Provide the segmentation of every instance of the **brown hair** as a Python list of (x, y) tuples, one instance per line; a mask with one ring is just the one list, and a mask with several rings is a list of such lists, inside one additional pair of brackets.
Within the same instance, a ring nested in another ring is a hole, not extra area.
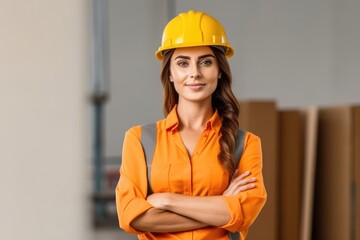
[[(222, 50), (217, 47), (210, 47), (215, 55), (221, 74), (221, 78), (219, 79), (217, 87), (212, 96), (212, 107), (217, 110), (222, 120), (222, 126), (220, 130), (221, 136), (219, 140), (220, 148), (220, 152), (218, 156), (219, 163), (228, 171), (230, 178), (234, 174), (236, 166), (234, 156), (236, 136), (239, 128), (239, 104), (231, 89), (232, 77), (229, 64)], [(175, 49), (171, 49), (165, 55), (162, 64), (161, 75), (160, 75), (163, 88), (163, 109), (165, 116), (169, 113), (178, 102), (179, 96), (170, 80), (170, 59)]]

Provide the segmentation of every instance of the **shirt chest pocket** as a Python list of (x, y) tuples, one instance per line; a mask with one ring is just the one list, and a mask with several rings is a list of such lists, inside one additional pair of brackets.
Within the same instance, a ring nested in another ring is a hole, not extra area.
[(206, 165), (200, 165), (194, 168), (194, 194), (201, 196), (221, 195), (227, 187), (228, 183), (228, 175), (218, 163), (209, 163)]
[(186, 192), (186, 185), (185, 187), (187, 181), (191, 181), (191, 170), (189, 165), (185, 163), (153, 163), (151, 168), (151, 182), (153, 191), (159, 193), (163, 192), (180, 193), (184, 193), (184, 189)]

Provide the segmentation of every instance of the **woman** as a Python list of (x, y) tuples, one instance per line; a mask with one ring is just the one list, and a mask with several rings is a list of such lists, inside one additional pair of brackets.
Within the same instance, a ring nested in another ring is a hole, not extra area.
[[(248, 132), (245, 136), (243, 153), (237, 167), (234, 153), (239, 125), (239, 105), (231, 89), (232, 78), (227, 58), (233, 56), (233, 50), (228, 42), (223, 28), (217, 20), (203, 12), (190, 11), (180, 14), (168, 23), (164, 30), (162, 45), (156, 53), (156, 57), (163, 62), (161, 76), (164, 92), (164, 111), (166, 118), (156, 123), (156, 147), (153, 154), (150, 181), (154, 194), (147, 194), (147, 172), (141, 141), (142, 126), (136, 126), (127, 131), (124, 140), (120, 181), (116, 189), (116, 202), (120, 225), (127, 232), (137, 234), (139, 239), (232, 239), (240, 236), (245, 239), (248, 229), (260, 212), (266, 200), (266, 191), (263, 183), (261, 143), (258, 137)], [(229, 234), (236, 231), (241, 234)]]

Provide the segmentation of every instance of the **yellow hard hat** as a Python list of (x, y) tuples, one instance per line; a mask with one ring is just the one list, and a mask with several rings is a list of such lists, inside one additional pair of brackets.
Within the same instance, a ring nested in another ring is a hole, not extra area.
[(170, 49), (185, 47), (204, 46), (220, 46), (224, 48), (226, 57), (228, 58), (232, 56), (234, 52), (227, 39), (223, 26), (214, 18), (203, 12), (198, 12), (192, 10), (182, 13), (172, 19), (166, 26), (163, 32), (162, 40), (162, 44), (156, 52), (155, 56), (160, 62), (164, 58), (163, 52)]

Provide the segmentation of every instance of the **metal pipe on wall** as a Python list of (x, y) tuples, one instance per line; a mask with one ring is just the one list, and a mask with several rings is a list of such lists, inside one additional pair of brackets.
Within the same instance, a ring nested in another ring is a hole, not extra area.
[[(104, 150), (104, 107), (109, 97), (109, 73), (108, 32), (108, 0), (92, 0), (93, 8), (93, 65), (92, 67), (93, 71), (91, 91), (92, 111), (92, 123), (93, 127), (92, 136), (92, 141), (93, 145), (92, 149), (93, 165), (93, 190), (94, 194), (102, 193), (104, 189), (104, 174), (103, 170)], [(101, 217), (105, 214), (104, 209), (101, 203), (95, 203), (95, 211), (96, 217)]]

